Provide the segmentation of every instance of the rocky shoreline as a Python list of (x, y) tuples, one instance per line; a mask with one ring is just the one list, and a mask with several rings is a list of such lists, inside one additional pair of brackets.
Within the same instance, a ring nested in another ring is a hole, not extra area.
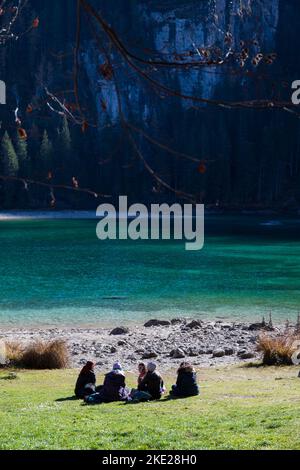
[(117, 360), (121, 361), (125, 370), (135, 370), (137, 362), (154, 360), (158, 363), (161, 370), (169, 370), (177, 367), (180, 362), (187, 360), (198, 366), (204, 367), (233, 364), (259, 360), (260, 356), (257, 350), (257, 339), (260, 334), (271, 331), (275, 334), (281, 334), (286, 327), (282, 326), (274, 327), (263, 322), (254, 324), (218, 321), (204, 321), (179, 318), (170, 321), (164, 320), (150, 320), (146, 324), (128, 327), (119, 327), (112, 330), (107, 328), (74, 328), (62, 329), (56, 328), (44, 329), (20, 329), (0, 330), (0, 339), (9, 342), (15, 341), (28, 343), (40, 340), (45, 341), (59, 339), (66, 341), (69, 350), (71, 367), (78, 368), (88, 360), (93, 360), (97, 365), (98, 369), (109, 369), (112, 363)]

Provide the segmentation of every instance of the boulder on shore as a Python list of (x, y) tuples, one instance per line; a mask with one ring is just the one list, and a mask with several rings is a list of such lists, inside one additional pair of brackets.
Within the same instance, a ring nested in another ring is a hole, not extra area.
[(199, 352), (196, 348), (190, 347), (189, 348), (187, 352), (188, 356), (193, 357), (194, 357), (198, 356)]
[(142, 359), (148, 359), (157, 358), (158, 356), (158, 354), (156, 352), (152, 351), (145, 351), (142, 356)]
[(213, 357), (217, 358), (224, 357), (225, 355), (225, 351), (222, 349), (217, 349), (213, 351)]
[(172, 320), (171, 318), (171, 323), (172, 325), (181, 324), (186, 322), (184, 318), (173, 318)]
[(194, 320), (189, 323), (185, 325), (185, 328), (190, 329), (197, 329), (202, 328), (202, 322), (197, 320)]
[(152, 319), (148, 321), (144, 324), (144, 327), (149, 328), (149, 327), (158, 326), (167, 326), (171, 325), (171, 322), (167, 320), (164, 320)]
[(246, 360), (247, 359), (251, 359), (255, 357), (255, 354), (251, 352), (247, 351), (249, 352), (246, 352), (239, 354), (240, 359)]
[(235, 352), (235, 350), (234, 349), (230, 347), (226, 347), (224, 351), (225, 351), (225, 355), (228, 356), (230, 356), (234, 354)]
[(110, 335), (122, 335), (127, 334), (129, 333), (129, 329), (126, 327), (117, 327), (113, 329), (110, 333)]
[(268, 331), (274, 331), (274, 327), (270, 325), (268, 325), (264, 322), (260, 322), (258, 323), (254, 323), (249, 325), (248, 330), (251, 331), (257, 331), (261, 330)]
[(171, 357), (175, 359), (185, 358), (185, 353), (181, 348), (177, 348), (173, 350), (172, 350), (170, 354)]

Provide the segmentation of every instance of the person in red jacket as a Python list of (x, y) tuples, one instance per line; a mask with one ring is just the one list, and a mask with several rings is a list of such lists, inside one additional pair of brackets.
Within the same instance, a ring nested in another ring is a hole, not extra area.
[(145, 376), (147, 372), (147, 369), (145, 364), (143, 363), (139, 363), (138, 368), (139, 373), (138, 380), (138, 386), (140, 385)]

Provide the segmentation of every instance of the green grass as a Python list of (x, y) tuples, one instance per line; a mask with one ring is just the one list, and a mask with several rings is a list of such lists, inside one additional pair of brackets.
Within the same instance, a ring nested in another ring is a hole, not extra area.
[[(164, 449), (300, 449), (300, 380), (297, 376), (298, 368), (257, 368), (231, 367), (216, 369), (201, 369), (198, 374), (201, 385), (201, 396), (184, 400), (155, 402), (135, 405), (125, 405), (121, 403), (107, 404), (88, 407), (80, 401), (56, 401), (73, 395), (73, 387), (76, 377), (76, 371), (17, 371), (17, 379), (5, 380), (9, 374), (3, 370), (0, 374), (0, 449)], [(134, 376), (129, 376), (130, 385), (134, 385)], [(169, 387), (172, 380), (167, 380)]]

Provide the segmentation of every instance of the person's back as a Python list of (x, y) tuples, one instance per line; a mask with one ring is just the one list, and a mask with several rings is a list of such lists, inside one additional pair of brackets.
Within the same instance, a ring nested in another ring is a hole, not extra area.
[(142, 381), (139, 386), (138, 390), (140, 391), (149, 393), (154, 400), (159, 399), (161, 398), (164, 384), (162, 378), (158, 372), (156, 372), (156, 366), (154, 363), (150, 363), (147, 367), (147, 373)]
[(199, 388), (197, 383), (196, 372), (190, 371), (183, 371), (178, 374), (177, 383), (176, 382), (178, 392), (183, 396), (189, 396), (198, 395), (199, 393)]
[(101, 396), (102, 394), (103, 401), (116, 401), (120, 400), (120, 390), (126, 386), (125, 382), (125, 378), (123, 375), (116, 373), (112, 371), (111, 373), (106, 374), (104, 382), (103, 387), (101, 390)]
[(112, 371), (106, 374), (103, 386), (100, 391), (102, 402), (109, 402), (118, 401), (124, 399), (126, 390), (125, 377), (121, 367), (117, 362)]
[(75, 394), (77, 398), (82, 398), (95, 392), (96, 378), (96, 376), (94, 370), (94, 365), (93, 363), (89, 361), (82, 369), (77, 379), (75, 387)]
[(195, 396), (199, 394), (199, 387), (197, 383), (197, 377), (196, 373), (191, 365), (187, 363), (182, 363), (178, 371), (176, 385), (172, 387), (171, 396), (175, 396), (184, 398), (185, 397)]

